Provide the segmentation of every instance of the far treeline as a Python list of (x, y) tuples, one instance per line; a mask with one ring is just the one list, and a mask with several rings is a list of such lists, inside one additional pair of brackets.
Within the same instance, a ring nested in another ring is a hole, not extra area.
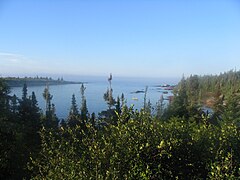
[(161, 97), (155, 109), (146, 99), (147, 87), (145, 93), (144, 104), (142, 110), (135, 110), (133, 106), (127, 107), (123, 93), (120, 97), (114, 98), (111, 84), (112, 78), (109, 78), (109, 86), (103, 97), (109, 107), (97, 115), (88, 113), (87, 102), (85, 94), (86, 89), (82, 83), (80, 88), (81, 104), (79, 108), (73, 93), (69, 115), (67, 119), (60, 122), (55, 113), (55, 106), (51, 102), (52, 96), (47, 86), (42, 94), (46, 101), (44, 112), (40, 109), (34, 92), (28, 93), (26, 83), (23, 87), (22, 97), (18, 98), (14, 95), (10, 95), (10, 90), (5, 81), (0, 78), (0, 179), (239, 179), (240, 173), (240, 71), (231, 71), (218, 75), (199, 76), (194, 75), (187, 78), (183, 78), (175, 88), (173, 100), (166, 109)]
[(9, 77), (3, 78), (9, 87), (23, 87), (24, 84), (27, 84), (27, 86), (38, 86), (55, 85), (72, 84), (81, 84), (82, 82), (65, 81), (62, 77), (55, 80), (50, 77), (41, 77), (37, 76), (35, 77), (26, 77), (22, 78), (18, 77)]

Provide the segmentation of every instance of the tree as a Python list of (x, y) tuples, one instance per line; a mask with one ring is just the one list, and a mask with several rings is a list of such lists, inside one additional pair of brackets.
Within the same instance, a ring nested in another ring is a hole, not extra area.
[(31, 154), (32, 157), (37, 156), (37, 155), (40, 149), (40, 137), (39, 132), (41, 127), (40, 118), (40, 110), (38, 106), (37, 100), (34, 92), (32, 92), (32, 96), (28, 97), (27, 90), (27, 86), (28, 85), (24, 84), (22, 92), (22, 99), (19, 100), (18, 117), (20, 127), (19, 128), (19, 132), (18, 132), (20, 136), (18, 138), (19, 144), (17, 145), (18, 147), (17, 157), (15, 157), (18, 161), (18, 171), (22, 171), (22, 173), (25, 178), (30, 178), (29, 173), (31, 172), (26, 171), (27, 164)]
[[(108, 86), (106, 93), (104, 93), (103, 97), (106, 102), (107, 102), (108, 108), (107, 110), (103, 111), (100, 113), (99, 114), (100, 119), (108, 123), (113, 124), (117, 124), (118, 116), (117, 118), (116, 112), (120, 112), (121, 111), (120, 104), (120, 99), (119, 99), (116, 101), (113, 97), (113, 91), (111, 82), (112, 80), (112, 75), (111, 73), (108, 79), (109, 84), (109, 88)], [(124, 100), (124, 96), (122, 94), (122, 101)]]
[[(31, 113), (32, 125), (34, 134), (36, 131), (37, 133), (36, 141), (39, 137), (38, 132), (40, 131), (41, 125), (40, 116), (41, 118), (40, 112), (40, 108), (38, 106), (38, 102), (36, 98), (36, 96), (34, 92), (32, 92), (32, 94), (30, 98), (31, 102)], [(38, 144), (41, 142), (36, 142), (36, 144)]]
[(46, 117), (49, 111), (50, 113), (51, 109), (51, 101), (53, 96), (50, 94), (49, 90), (49, 86), (47, 85), (44, 90), (43, 95), (44, 98), (46, 102), (45, 104), (47, 105), (45, 105), (46, 109), (45, 107), (46, 115)]
[(17, 122), (15, 118), (11, 116), (11, 113), (9, 108), (10, 94), (9, 96), (10, 90), (5, 81), (1, 78), (0, 79), (0, 179), (12, 179), (17, 178), (15, 175), (17, 171), (16, 159), (13, 158), (17, 152), (16, 143), (17, 145), (17, 135), (16, 137), (17, 132), (16, 132), (19, 128), (15, 123)]
[(51, 101), (53, 97), (50, 93), (49, 88), (49, 86), (46, 86), (43, 93), (43, 96), (46, 102), (46, 108), (45, 119), (43, 123), (45, 127), (50, 128), (55, 128), (55, 130), (58, 126), (58, 120), (55, 113), (55, 108), (54, 104), (51, 103)]
[(76, 125), (79, 124), (79, 113), (78, 108), (76, 102), (75, 96), (73, 93), (72, 98), (71, 106), (68, 118), (68, 124), (71, 128), (72, 127)]
[(33, 110), (33, 112), (35, 112), (39, 118), (40, 115), (40, 111), (39, 113), (40, 110), (38, 106), (38, 102), (36, 98), (35, 92), (32, 92), (31, 99), (30, 97), (31, 101), (31, 106)]
[(177, 89), (174, 93), (174, 97), (173, 102), (169, 105), (168, 109), (165, 114), (166, 117), (164, 118), (169, 119), (171, 117), (183, 117), (187, 118), (189, 117), (188, 110), (189, 105), (188, 100), (187, 90), (186, 81), (184, 77), (183, 77), (179, 84)]
[(81, 95), (81, 101), (82, 99), (81, 105), (81, 109), (80, 118), (83, 124), (88, 121), (88, 112), (86, 100), (85, 95), (86, 86), (85, 88), (83, 82), (80, 89)]
[(94, 128), (96, 124), (96, 122), (95, 124), (96, 118), (96, 116), (94, 112), (91, 114), (90, 123), (91, 123)]
[(144, 93), (144, 108), (143, 106), (145, 112), (146, 110), (147, 112), (147, 96), (148, 86), (146, 86)]
[(104, 99), (107, 103), (109, 108), (109, 110), (111, 110), (113, 106), (114, 106), (116, 102), (114, 98), (113, 97), (113, 91), (111, 83), (112, 79), (112, 75), (111, 73), (109, 79), (108, 77), (109, 87), (104, 95)]
[(156, 105), (156, 117), (157, 119), (161, 119), (164, 112), (164, 105), (163, 100), (164, 102), (163, 95), (161, 95), (159, 100)]
[(230, 96), (227, 98), (226, 103), (224, 106), (222, 103), (221, 107), (222, 107), (219, 115), (221, 115), (224, 117), (222, 118), (231, 122), (233, 122), (240, 123), (240, 92), (236, 93), (234, 93)]
[(13, 114), (16, 114), (18, 109), (18, 100), (16, 95), (14, 94), (11, 99), (11, 109)]
[(30, 113), (32, 109), (31, 110), (32, 104), (31, 100), (27, 97), (27, 86), (25, 82), (22, 90), (22, 98), (19, 102), (19, 115), (21, 123), (23, 127), (26, 126), (28, 126), (29, 120), (31, 119), (31, 115)]
[(191, 106), (195, 106), (193, 105), (197, 104), (198, 100), (199, 90), (199, 80), (197, 75), (191, 76), (193, 75), (191, 75), (188, 80), (188, 95), (190, 103)]
[(120, 116), (121, 112), (121, 105), (119, 96), (118, 95), (115, 107), (116, 109), (116, 111)]
[(22, 93), (23, 91), (22, 96), (22, 101), (25, 101), (27, 98), (27, 84), (25, 82), (23, 88)]
[(73, 93), (72, 98), (72, 102), (70, 110), (70, 115), (78, 116), (79, 114), (78, 107), (77, 107), (75, 95)]
[(121, 95), (121, 108), (123, 108), (125, 106), (126, 102), (123, 92)]

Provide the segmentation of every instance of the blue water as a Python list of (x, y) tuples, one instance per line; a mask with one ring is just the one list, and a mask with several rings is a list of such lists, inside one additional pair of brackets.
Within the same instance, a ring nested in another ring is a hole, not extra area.
[[(131, 93), (140, 90), (145, 90), (146, 86), (148, 86), (147, 96), (147, 100), (150, 100), (153, 106), (154, 107), (161, 96), (162, 92), (157, 85), (166, 84), (176, 84), (178, 80), (172, 79), (143, 79), (115, 78), (112, 82), (113, 95), (115, 99), (123, 93), (127, 102), (129, 106), (133, 104), (135, 109), (139, 109), (143, 107), (144, 93)], [(50, 86), (50, 92), (53, 96), (52, 103), (54, 103), (56, 108), (56, 113), (58, 117), (64, 119), (68, 116), (71, 104), (72, 94), (75, 94), (79, 109), (81, 104), (80, 84), (72, 84), (68, 85), (60, 85)], [(103, 98), (103, 96), (109, 86), (107, 79), (91, 79), (83, 85), (86, 87), (85, 94), (87, 102), (88, 111), (91, 113), (93, 112), (98, 113), (107, 108), (107, 105)], [(43, 86), (28, 87), (28, 95), (30, 96), (33, 90), (35, 92), (38, 102), (39, 107), (45, 112), (45, 101), (42, 95), (45, 87)], [(21, 98), (22, 94), (22, 87), (16, 87), (11, 89), (11, 94), (16, 94), (17, 97)], [(171, 91), (168, 91), (168, 94), (163, 94), (163, 98), (167, 98), (167, 96), (171, 95)], [(169, 103), (166, 99), (165, 104)]]

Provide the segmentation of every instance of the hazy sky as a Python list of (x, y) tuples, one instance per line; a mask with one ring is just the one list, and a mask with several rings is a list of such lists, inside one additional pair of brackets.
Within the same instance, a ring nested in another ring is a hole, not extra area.
[(117, 76), (150, 77), (176, 77), (193, 74), (214, 74), (233, 69), (240, 69), (240, 1), (236, 0), (0, 0), (0, 75), (39, 75), (43, 74), (94, 75), (105, 75), (111, 72)]

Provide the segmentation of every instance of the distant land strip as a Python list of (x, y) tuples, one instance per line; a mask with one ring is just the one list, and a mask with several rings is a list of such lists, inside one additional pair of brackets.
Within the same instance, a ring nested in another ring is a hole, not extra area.
[(74, 84), (80, 84), (85, 83), (87, 82), (83, 82), (67, 81), (63, 80), (63, 78), (58, 78), (57, 80), (51, 79), (53, 78), (43, 77), (33, 77), (35, 78), (29, 77), (22, 78), (16, 77), (7, 77), (3, 78), (9, 87), (22, 87), (26, 82), (27, 86), (40, 86), (53, 85), (57, 85)]

